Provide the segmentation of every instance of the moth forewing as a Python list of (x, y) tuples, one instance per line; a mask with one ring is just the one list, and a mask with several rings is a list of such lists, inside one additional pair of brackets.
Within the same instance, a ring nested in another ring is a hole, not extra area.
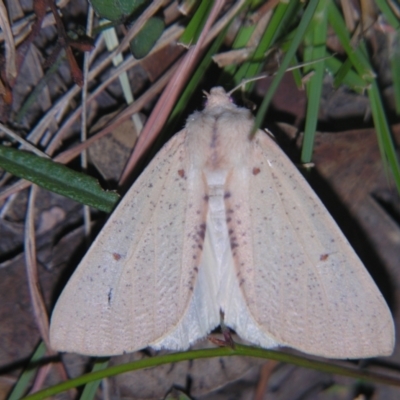
[(50, 334), (51, 344), (55, 349), (91, 355), (111, 355), (138, 350), (162, 338), (179, 325), (188, 306), (195, 279), (194, 256), (200, 258), (201, 251), (197, 244), (196, 227), (204, 223), (203, 200), (189, 189), (186, 175), (188, 168), (185, 144), (186, 132), (182, 130), (158, 154), (124, 197), (77, 268), (57, 302), (52, 318)]
[[(254, 263), (242, 275), (241, 288), (250, 313), (262, 332), (266, 333), (282, 345), (293, 347), (308, 353), (335, 358), (358, 358), (392, 354), (394, 343), (394, 328), (390, 312), (380, 292), (350, 245), (324, 206), (295, 167), (270, 137), (259, 130), (254, 139), (256, 144), (250, 157), (248, 191), (252, 196), (240, 199), (242, 191), (233, 192), (234, 187), (241, 187), (239, 175), (233, 179), (232, 196), (241, 207), (232, 220), (230, 229), (234, 232), (241, 227), (234, 223), (250, 214), (251, 228), (251, 243)], [(238, 264), (248, 257), (246, 248), (239, 245), (236, 250)], [(237, 331), (240, 336), (246, 338), (245, 326), (240, 326)], [(227, 314), (226, 323), (230, 325)]]

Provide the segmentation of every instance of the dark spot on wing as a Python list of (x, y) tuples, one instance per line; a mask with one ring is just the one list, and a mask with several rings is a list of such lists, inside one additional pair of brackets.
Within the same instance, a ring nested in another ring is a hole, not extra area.
[(185, 176), (185, 172), (184, 169), (180, 169), (179, 171), (178, 169), (178, 175), (182, 178), (186, 177)]
[(254, 176), (255, 175), (258, 175), (260, 172), (261, 171), (260, 168), (256, 167), (254, 167), (252, 172)]
[(230, 245), (232, 250), (240, 245), (238, 243), (237, 240), (237, 236), (235, 234), (233, 229), (229, 229), (228, 232), (230, 241)]
[(198, 229), (197, 234), (201, 239), (202, 240), (204, 240), (205, 236), (206, 228), (206, 224), (204, 223), (199, 226), (199, 231)]
[(329, 255), (330, 254), (322, 254), (320, 257), (320, 261), (326, 261), (328, 259)]
[(108, 293), (108, 304), (111, 305), (112, 297), (112, 293), (113, 291), (111, 287)]
[(118, 261), (123, 257), (118, 253), (114, 253), (112, 254), (114, 259), (114, 260)]

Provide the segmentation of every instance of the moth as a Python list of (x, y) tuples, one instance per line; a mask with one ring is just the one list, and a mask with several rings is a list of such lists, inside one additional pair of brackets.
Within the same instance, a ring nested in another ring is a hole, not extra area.
[(360, 358), (391, 354), (394, 346), (394, 324), (385, 300), (358, 257), (320, 200), (273, 139), (260, 130), (252, 134), (254, 119), (250, 112), (233, 104), (223, 88), (218, 87), (211, 89), (205, 109), (190, 116), (185, 127), (165, 145), (126, 194), (83, 259), (59, 298), (52, 316), (50, 335), (51, 345), (57, 350), (97, 356), (115, 355), (146, 348), (183, 350), (204, 337), (220, 324), (220, 312), (224, 313), (224, 323), (246, 341), (265, 348), (288, 346), (310, 354), (333, 358)]

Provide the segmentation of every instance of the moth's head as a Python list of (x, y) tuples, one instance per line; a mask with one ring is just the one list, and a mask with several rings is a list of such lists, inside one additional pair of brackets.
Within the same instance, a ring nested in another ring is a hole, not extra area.
[(225, 91), (222, 87), (215, 87), (210, 90), (210, 93), (204, 92), (207, 98), (207, 102), (205, 108), (207, 109), (214, 108), (220, 106), (225, 107), (230, 106), (234, 106), (231, 98)]

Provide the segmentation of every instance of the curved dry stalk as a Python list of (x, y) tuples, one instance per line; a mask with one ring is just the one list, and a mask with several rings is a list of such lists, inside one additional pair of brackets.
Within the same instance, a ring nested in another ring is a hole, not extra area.
[(35, 229), (34, 225), (35, 219), (35, 203), (38, 187), (33, 185), (30, 192), (27, 213), (25, 223), (24, 246), (24, 250), (28, 282), (29, 290), (36, 323), (42, 338), (46, 344), (46, 348), (50, 349), (49, 337), (48, 333), (49, 325), (49, 321), (46, 309), (40, 289), (38, 276), (37, 265), (36, 252)]
[(0, 0), (0, 29), (4, 32), (5, 46), (5, 69), (7, 80), (10, 81), (14, 80), (17, 75), (16, 56), (16, 52), (14, 40), (12, 31), (9, 22), (7, 10), (4, 4), (3, 0)]

